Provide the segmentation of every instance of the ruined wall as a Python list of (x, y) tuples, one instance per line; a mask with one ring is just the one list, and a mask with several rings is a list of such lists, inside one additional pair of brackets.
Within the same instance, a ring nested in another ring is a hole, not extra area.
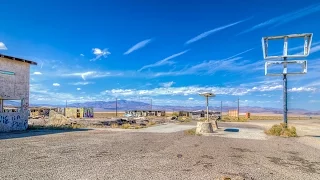
[(30, 64), (0, 57), (0, 70), (14, 72), (14, 75), (0, 74), (0, 99), (17, 100), (21, 100), (22, 104), (21, 111), (12, 113), (11, 111), (6, 113), (0, 112), (0, 132), (5, 132), (15, 130), (25, 130), (28, 125), (28, 118), (29, 110), (28, 112), (29, 104), (29, 88), (30, 68)]
[(228, 116), (233, 117), (238, 117), (238, 110), (229, 110), (228, 112)]
[(94, 116), (93, 108), (83, 108), (83, 113), (84, 111), (83, 115), (84, 113), (83, 117), (86, 118), (93, 118)]
[(65, 108), (65, 116), (69, 118), (83, 118), (84, 112), (84, 108)]

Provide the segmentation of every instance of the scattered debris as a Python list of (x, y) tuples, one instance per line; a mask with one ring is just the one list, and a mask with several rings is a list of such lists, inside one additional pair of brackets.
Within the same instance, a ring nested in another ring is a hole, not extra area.
[(50, 110), (49, 114), (49, 118), (48, 125), (64, 125), (71, 124), (70, 120), (66, 117), (52, 110)]

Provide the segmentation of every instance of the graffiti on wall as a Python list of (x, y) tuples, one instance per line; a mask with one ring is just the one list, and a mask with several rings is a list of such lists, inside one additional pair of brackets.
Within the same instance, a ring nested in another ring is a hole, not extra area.
[(0, 113), (0, 132), (6, 132), (16, 130), (26, 130), (28, 126), (28, 117), (23, 113)]
[(87, 118), (93, 118), (94, 114), (93, 112), (93, 108), (84, 108), (84, 117)]

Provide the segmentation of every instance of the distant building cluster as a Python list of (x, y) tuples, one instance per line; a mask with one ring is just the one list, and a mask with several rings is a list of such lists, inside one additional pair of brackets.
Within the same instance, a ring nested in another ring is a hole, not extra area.
[[(207, 115), (206, 111), (200, 110), (196, 111), (179, 111), (178, 116), (187, 117), (191, 117), (193, 119), (206, 118), (207, 116)], [(209, 117), (216, 117), (221, 118), (221, 112), (211, 111), (209, 111)]]
[(128, 110), (130, 111), (125, 111), (125, 116), (130, 117), (141, 117), (152, 116), (156, 116), (160, 117), (162, 116), (166, 116), (166, 111), (156, 110)]

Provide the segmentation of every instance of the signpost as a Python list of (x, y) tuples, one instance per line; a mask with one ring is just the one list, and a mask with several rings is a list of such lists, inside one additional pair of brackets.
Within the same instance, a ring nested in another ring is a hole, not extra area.
[[(265, 75), (268, 76), (283, 76), (283, 117), (285, 125), (286, 128), (287, 126), (287, 111), (288, 113), (287, 104), (287, 75), (297, 75), (306, 74), (307, 72), (307, 61), (305, 60), (292, 60), (288, 61), (288, 57), (293, 59), (298, 58), (305, 58), (309, 55), (312, 39), (313, 34), (311, 33), (305, 33), (303, 34), (293, 34), (289, 35), (275, 36), (263, 37), (262, 40), (262, 47), (264, 59), (269, 61), (265, 61)], [(288, 54), (288, 39), (295, 39), (298, 38), (304, 38), (304, 43), (302, 55), (301, 53), (295, 54)], [(271, 40), (281, 40), (282, 38), (284, 43), (283, 46), (283, 54), (278, 56), (274, 55), (272, 56), (268, 55), (268, 41)], [(279, 65), (279, 64), (283, 66), (283, 69), (281, 73), (272, 73), (268, 72), (268, 68), (272, 65)], [(298, 72), (289, 72), (288, 69), (288, 65), (290, 64), (298, 64), (302, 65), (302, 71)], [(281, 59), (277, 61), (274, 60)]]

